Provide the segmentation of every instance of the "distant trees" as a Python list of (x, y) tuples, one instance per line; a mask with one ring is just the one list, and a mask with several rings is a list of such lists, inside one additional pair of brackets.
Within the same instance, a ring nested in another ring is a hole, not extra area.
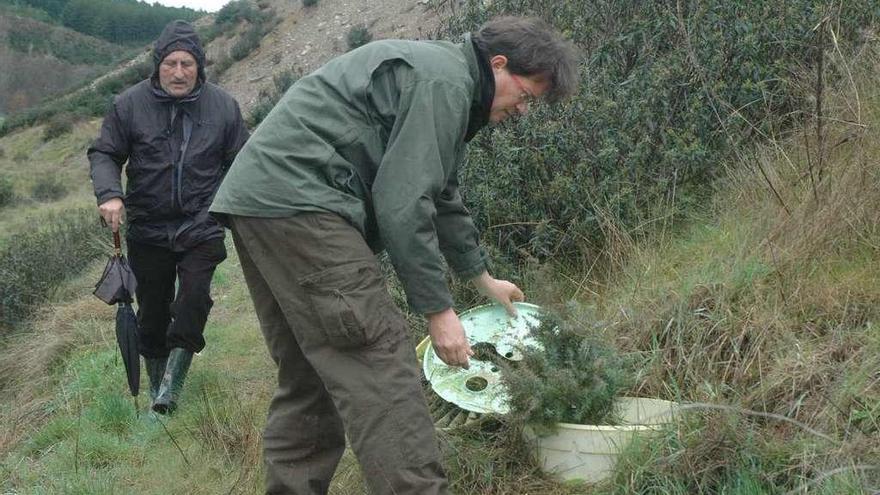
[(169, 21), (176, 19), (194, 20), (202, 14), (189, 8), (166, 7), (156, 3), (151, 4), (134, 0), (17, 0), (21, 3), (46, 12), (50, 17), (67, 27), (82, 33), (105, 39), (112, 42), (126, 44), (145, 43), (155, 38)]

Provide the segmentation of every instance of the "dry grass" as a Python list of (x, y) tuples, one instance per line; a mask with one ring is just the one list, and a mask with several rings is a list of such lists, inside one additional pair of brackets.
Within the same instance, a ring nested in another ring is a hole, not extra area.
[(863, 82), (824, 96), (830, 109), (823, 130), (823, 171), (819, 173), (815, 128), (754, 152), (741, 167), (730, 168), (729, 186), (717, 198), (715, 208), (695, 228), (669, 243), (623, 250), (624, 268), (612, 282), (614, 289), (599, 300), (607, 324), (623, 349), (641, 357), (644, 364), (634, 393), (719, 405), (726, 409), (702, 414), (702, 424), (682, 428), (663, 452), (656, 452), (651, 461), (657, 463), (643, 475), (680, 480), (688, 493), (714, 493), (745, 455), (763, 467), (757, 482), (777, 487), (798, 487), (844, 473), (865, 489), (880, 485), (880, 337), (875, 329), (880, 313), (880, 166), (880, 96), (875, 81), (880, 69), (880, 53), (862, 53), (854, 80)]
[[(111, 332), (115, 321), (115, 311), (96, 299), (89, 297), (56, 304), (39, 312), (30, 329), (5, 339), (0, 357), (0, 395), (8, 406), (0, 410), (0, 421), (5, 425), (0, 434), (0, 455), (5, 454), (27, 434), (38, 429), (51, 414), (45, 407), (56, 394), (56, 369), (73, 350), (116, 338), (103, 332)], [(84, 278), (97, 278), (100, 274), (95, 266)], [(74, 285), (82, 285), (79, 279)]]

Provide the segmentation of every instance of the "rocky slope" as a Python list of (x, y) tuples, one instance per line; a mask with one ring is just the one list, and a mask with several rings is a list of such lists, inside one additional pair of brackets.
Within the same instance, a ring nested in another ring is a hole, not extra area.
[[(319, 0), (315, 6), (304, 7), (299, 0), (272, 0), (262, 3), (274, 9), (280, 21), (262, 40), (259, 48), (227, 70), (217, 82), (238, 99), (245, 114), (257, 101), (261, 91), (271, 91), (273, 85), (272, 76), (288, 69), (304, 74), (312, 71), (328, 60), (347, 51), (347, 35), (353, 26), (366, 26), (375, 39), (401, 38), (406, 39), (423, 39), (436, 37), (440, 19), (447, 7), (439, 7), (426, 0)], [(230, 40), (218, 39), (208, 45), (208, 57), (216, 59), (230, 46)]]

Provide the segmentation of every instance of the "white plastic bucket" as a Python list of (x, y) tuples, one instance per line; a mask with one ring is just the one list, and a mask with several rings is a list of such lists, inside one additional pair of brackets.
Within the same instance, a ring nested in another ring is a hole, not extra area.
[(611, 474), (618, 455), (635, 436), (648, 434), (671, 422), (675, 414), (675, 402), (658, 399), (622, 397), (618, 401), (618, 409), (621, 419), (621, 425), (588, 425), (559, 423), (557, 433), (547, 436), (539, 437), (527, 429), (526, 437), (536, 451), (539, 463), (545, 472), (554, 474), (565, 480), (579, 479), (591, 483), (602, 481)]

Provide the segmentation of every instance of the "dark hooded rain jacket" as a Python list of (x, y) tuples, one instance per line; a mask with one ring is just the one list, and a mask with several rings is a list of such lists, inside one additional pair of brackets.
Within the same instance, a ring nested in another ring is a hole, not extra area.
[[(154, 69), (152, 77), (135, 85), (116, 97), (113, 105), (104, 120), (100, 135), (88, 151), (95, 194), (99, 205), (115, 197), (123, 198), (127, 220), (127, 236), (135, 241), (182, 251), (210, 239), (223, 237), (223, 229), (208, 213), (208, 208), (225, 173), (248, 137), (237, 101), (216, 85), (206, 82), (204, 73), (205, 57), (197, 36), (189, 24), (178, 21), (169, 25), (157, 40), (153, 53)], [(173, 98), (159, 87), (158, 75), (159, 62), (176, 49), (193, 53), (198, 63), (198, 81), (194, 90), (184, 98)], [(126, 188), (122, 188), (121, 171), (126, 161)]]

